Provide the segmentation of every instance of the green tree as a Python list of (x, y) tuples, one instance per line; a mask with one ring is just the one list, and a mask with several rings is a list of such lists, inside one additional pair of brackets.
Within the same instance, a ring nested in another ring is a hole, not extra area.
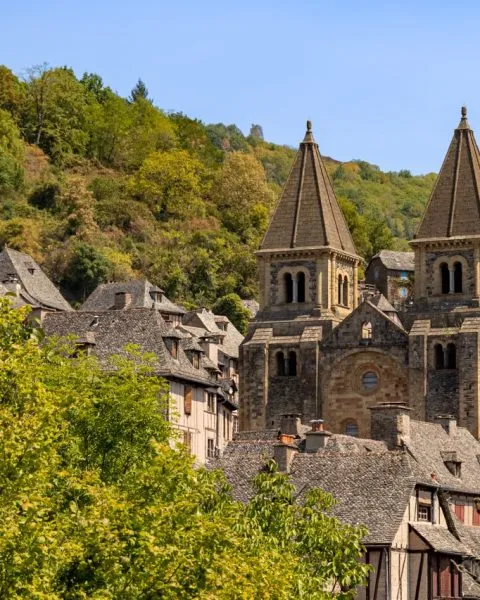
[(190, 215), (199, 214), (203, 211), (201, 195), (203, 190), (202, 179), (204, 175), (204, 168), (200, 161), (194, 158), (187, 152), (183, 150), (173, 150), (169, 152), (155, 152), (148, 156), (130, 182), (130, 191), (145, 202), (159, 219), (164, 219), (174, 215)]
[(249, 310), (244, 306), (240, 297), (236, 293), (232, 293), (218, 299), (212, 306), (212, 310), (215, 314), (227, 316), (229, 319), (242, 334), (245, 335), (247, 330), (248, 323), (250, 316)]
[(136, 84), (132, 90), (131, 89), (130, 100), (131, 102), (135, 102), (140, 99), (145, 100), (151, 102), (149, 98), (149, 93), (147, 87), (140, 77)]
[(20, 137), (19, 131), (12, 117), (7, 111), (0, 109), (0, 191), (5, 191), (19, 188), (23, 181), (24, 173), (23, 165), (24, 151), (24, 145)]
[(105, 282), (108, 278), (111, 269), (111, 265), (102, 252), (92, 245), (85, 242), (78, 242), (74, 244), (67, 266), (63, 275), (62, 281), (63, 285), (67, 285), (70, 289), (84, 300), (99, 284)]

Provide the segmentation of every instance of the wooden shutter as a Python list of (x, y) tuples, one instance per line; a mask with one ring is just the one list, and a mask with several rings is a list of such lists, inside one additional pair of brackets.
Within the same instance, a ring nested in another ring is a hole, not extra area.
[(188, 415), (190, 415), (192, 411), (192, 405), (193, 391), (192, 387), (188, 386), (185, 386), (184, 391), (184, 413)]
[(480, 526), (480, 512), (475, 508), (477, 507), (473, 506), (473, 512), (472, 521), (472, 525), (476, 526)]
[(463, 523), (464, 521), (464, 505), (455, 504), (454, 507), (454, 511), (459, 520), (461, 520)]
[(440, 562), (440, 596), (445, 597), (450, 597), (452, 592), (451, 566), (450, 558), (446, 557), (441, 557)]
[(192, 433), (189, 431), (184, 431), (183, 436), (184, 434), (184, 444), (186, 447), (188, 452), (191, 454), (192, 450)]

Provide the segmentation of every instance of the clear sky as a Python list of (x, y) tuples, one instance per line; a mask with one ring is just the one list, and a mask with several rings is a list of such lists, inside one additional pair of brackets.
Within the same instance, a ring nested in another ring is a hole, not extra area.
[(388, 170), (410, 169), (414, 173), (438, 171), (455, 126), (460, 119), (460, 105), (468, 105), (470, 125), (480, 133), (480, 2), (472, 0), (337, 1), (309, 0), (220, 0), (75, 0), (0, 0), (0, 60), (18, 74), (34, 64), (69, 65), (80, 76), (85, 71), (98, 73), (115, 91), (127, 96), (139, 76), (144, 80), (156, 104), (164, 109), (177, 110), (207, 122), (235, 123), (247, 134), (251, 123), (261, 123), (267, 140), (296, 146), (303, 136), (306, 118), (313, 121), (314, 134), (323, 154), (342, 160), (361, 158)]

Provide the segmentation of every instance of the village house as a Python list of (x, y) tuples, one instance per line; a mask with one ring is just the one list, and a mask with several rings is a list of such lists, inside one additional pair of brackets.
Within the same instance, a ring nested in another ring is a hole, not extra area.
[(401, 309), (412, 298), (413, 292), (414, 262), (414, 253), (388, 250), (382, 250), (371, 259), (366, 269), (365, 273), (366, 293), (374, 293), (377, 291), (384, 295), (391, 304), (397, 309)]

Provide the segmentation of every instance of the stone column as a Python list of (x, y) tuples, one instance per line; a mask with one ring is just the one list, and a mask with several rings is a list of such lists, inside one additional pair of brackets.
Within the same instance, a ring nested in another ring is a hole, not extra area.
[(330, 292), (330, 300), (329, 304), (332, 305), (336, 304), (335, 300), (336, 296), (337, 281), (336, 266), (336, 254), (332, 252), (331, 261), (331, 269)]
[(454, 268), (453, 266), (449, 266), (449, 292), (450, 294), (454, 293), (455, 285), (455, 273)]
[(351, 290), (352, 296), (352, 308), (355, 309), (358, 305), (358, 262), (355, 261), (353, 268), (353, 273), (352, 292)]
[(474, 249), (474, 276), (475, 298), (480, 300), (480, 247), (476, 246)]
[(297, 304), (298, 300), (298, 274), (292, 274), (292, 288), (293, 292), (292, 297), (292, 302)]

